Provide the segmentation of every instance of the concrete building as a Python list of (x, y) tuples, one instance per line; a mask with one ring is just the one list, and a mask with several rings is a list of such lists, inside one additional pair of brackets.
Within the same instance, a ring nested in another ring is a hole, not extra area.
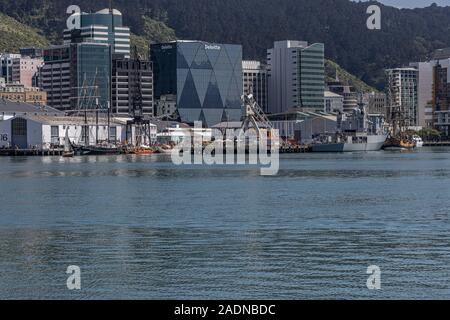
[(450, 59), (450, 48), (442, 48), (434, 51), (432, 55), (430, 60), (433, 61), (443, 60)]
[(70, 47), (68, 44), (63, 46), (57, 46), (44, 50), (44, 64), (40, 71), (40, 85), (41, 89), (47, 92), (48, 105), (59, 110), (71, 110), (72, 85)]
[(325, 77), (324, 64), (324, 45), (320, 43), (310, 45), (306, 42), (300, 41), (288, 41), (276, 41), (273, 48), (268, 50), (267, 56), (268, 70), (268, 83), (269, 105), (268, 109), (270, 113), (280, 113), (295, 108), (307, 110), (323, 111), (324, 106)]
[(36, 105), (47, 105), (47, 93), (38, 88), (32, 87), (27, 87), (21, 84), (6, 84), (3, 86), (0, 85), (0, 99), (6, 99), (11, 101), (28, 103)]
[(269, 115), (269, 119), (274, 129), (278, 129), (281, 138), (303, 144), (310, 144), (317, 136), (327, 134), (335, 134), (337, 129), (337, 116), (334, 114), (329, 114), (322, 112), (308, 112), (300, 111), (297, 109), (291, 109), (293, 110), (278, 114)]
[(327, 113), (342, 113), (344, 109), (344, 97), (338, 94), (334, 93), (330, 91), (325, 91), (324, 94), (324, 103), (325, 101), (324, 112)]
[(268, 96), (267, 67), (258, 61), (242, 61), (243, 79), (243, 90), (244, 94), (252, 94), (259, 105), (265, 112), (268, 112)]
[(444, 66), (439, 62), (437, 62), (433, 69), (433, 99), (431, 104), (433, 107), (433, 127), (439, 130), (444, 133), (448, 136), (450, 135), (450, 73), (448, 65)]
[(80, 29), (68, 29), (64, 30), (64, 44), (68, 44), (84, 42), (106, 44), (111, 46), (112, 54), (128, 58), (130, 57), (130, 28), (123, 25), (123, 20), (122, 13), (115, 9), (104, 9), (94, 13), (74, 13), (80, 16)]
[(145, 115), (154, 115), (153, 91), (153, 76), (152, 65), (150, 61), (138, 61), (126, 58), (121, 58), (117, 59), (113, 59), (112, 78), (112, 97), (111, 112), (114, 114), (128, 115), (132, 113), (132, 109), (135, 102), (136, 96), (139, 92), (141, 92), (143, 113)]
[(450, 99), (450, 72), (448, 71), (450, 67), (450, 48), (443, 48), (435, 51), (432, 55), (430, 61), (422, 62), (416, 62), (409, 64), (418, 70), (418, 109), (419, 125), (423, 127), (432, 127), (447, 132), (445, 118), (447, 112)]
[(22, 57), (14, 59), (13, 58), (12, 75), (12, 82), (21, 84), (27, 87), (31, 87), (36, 86), (35, 77), (39, 70), (43, 64), (43, 58), (33, 58), (26, 56), (22, 56)]
[(160, 96), (160, 98), (156, 104), (156, 117), (160, 118), (167, 117), (172, 117), (176, 114), (177, 108), (177, 97), (174, 95), (162, 95), (164, 96)]
[(352, 113), (354, 109), (358, 108), (358, 94), (353, 87), (340, 81), (337, 78), (336, 81), (329, 82), (327, 86), (328, 86), (328, 90), (343, 97), (343, 113)]
[[(428, 62), (419, 62), (411, 63), (410, 66), (418, 70), (418, 86), (417, 90), (418, 98), (418, 125), (424, 127), (433, 127), (433, 109), (432, 105), (433, 99), (434, 68), (437, 62), (438, 61), (430, 61)], [(450, 66), (449, 59), (442, 64)]]
[(21, 48), (20, 51), (20, 55), (24, 57), (37, 58), (43, 58), (43, 50), (42, 48), (38, 48), (31, 47), (27, 48)]
[(385, 93), (377, 92), (372, 92), (370, 93), (363, 93), (362, 96), (362, 101), (366, 107), (369, 114), (372, 114), (387, 115), (387, 97)]
[(415, 127), (419, 126), (418, 107), (418, 93), (417, 89), (418, 79), (418, 70), (410, 67), (404, 67), (406, 68), (386, 69), (387, 83), (387, 95), (388, 107), (400, 107), (401, 110), (406, 121), (406, 125), (410, 127)]
[(210, 127), (222, 121), (239, 121), (242, 116), (242, 104), (241, 100), (243, 91), (242, 82), (242, 45), (208, 43), (200, 41), (175, 41), (170, 43), (158, 44), (152, 44), (150, 48), (152, 62), (154, 69), (154, 87), (156, 104), (162, 96), (173, 95), (177, 96), (177, 112), (182, 122), (190, 123), (201, 121), (205, 126)]
[(4, 78), (7, 84), (8, 83), (13, 82), (13, 63), (15, 59), (17, 59), (21, 58), (21, 54), (0, 53), (0, 77)]

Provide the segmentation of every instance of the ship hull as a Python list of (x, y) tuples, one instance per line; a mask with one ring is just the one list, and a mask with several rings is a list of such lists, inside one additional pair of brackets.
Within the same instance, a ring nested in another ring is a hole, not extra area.
[(121, 150), (116, 148), (111, 148), (93, 147), (82, 147), (76, 150), (76, 154), (81, 155), (117, 155), (121, 154)]
[(312, 146), (312, 151), (315, 152), (361, 152), (380, 151), (382, 148), (388, 136), (379, 136), (368, 136), (368, 143), (339, 143), (321, 144), (317, 144)]

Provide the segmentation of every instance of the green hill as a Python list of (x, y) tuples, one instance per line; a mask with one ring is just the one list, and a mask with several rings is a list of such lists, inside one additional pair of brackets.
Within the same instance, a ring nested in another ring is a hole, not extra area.
[(131, 42), (132, 46), (136, 46), (140, 55), (144, 56), (148, 56), (149, 44), (154, 43), (168, 42), (177, 39), (176, 35), (174, 30), (168, 27), (164, 22), (153, 19), (147, 16), (142, 16), (141, 18), (143, 23), (142, 30), (140, 30), (140, 35), (132, 34), (131, 37)]
[(378, 92), (378, 90), (370, 86), (361, 80), (344, 69), (336, 63), (330, 60), (326, 60), (325, 65), (326, 81), (334, 81), (338, 75), (339, 80), (344, 83), (352, 86), (359, 92)]
[(23, 24), (12, 18), (0, 13), (0, 52), (18, 52), (20, 48), (33, 46), (40, 47), (44, 47), (49, 45), (49, 41), (43, 36), (39, 34), (39, 30), (30, 27)]
[[(18, 5), (8, 0), (0, 0), (0, 9), (11, 14), (22, 22), (0, 13), (0, 51), (17, 52), (19, 48), (32, 46), (45, 47), (51, 42), (57, 44), (61, 42), (61, 31), (64, 27), (65, 12), (64, 8), (66, 0), (62, 0), (58, 2), (50, 0), (17, 0)], [(218, 35), (214, 36), (205, 28), (200, 35), (190, 37), (189, 34), (195, 34), (202, 25), (186, 20), (184, 25), (175, 24), (177, 28), (168, 27), (179, 19), (167, 14), (176, 8), (170, 7), (171, 0), (167, 0), (164, 6), (154, 8), (144, 0), (137, 5), (143, 10), (134, 11), (117, 0), (115, 4), (124, 14), (125, 24), (132, 26), (131, 45), (137, 47), (140, 56), (147, 56), (149, 43), (166, 42), (177, 39), (178, 33), (185, 36), (179, 38), (191, 38), (222, 42)], [(334, 79), (337, 73), (341, 80), (355, 87), (358, 91), (367, 92), (376, 90), (346, 70), (338, 64), (330, 60), (326, 60), (326, 75), (328, 81)], [(223, 41), (240, 43), (244, 43), (244, 58), (265, 60), (265, 56), (255, 51), (246, 44), (247, 40), (241, 38), (232, 40), (228, 40), (227, 27), (217, 32), (224, 37)], [(79, 0), (83, 10), (89, 8), (96, 10), (105, 6), (107, 4), (100, 4), (84, 3), (84, 0)], [(59, 15), (52, 15), (51, 18), (46, 18), (49, 11), (63, 12)], [(236, 24), (229, 28), (241, 28), (245, 33), (247, 26)], [(212, 10), (206, 2), (202, 10)], [(222, 9), (227, 12), (226, 3), (221, 3)], [(242, 4), (249, 3), (254, 0), (243, 0)], [(192, 30), (188, 29), (187, 25), (192, 25)], [(183, 4), (185, 0), (180, 0), (180, 5)], [(48, 41), (42, 34), (46, 34)], [(373, 62), (370, 67), (375, 68)], [(135, 1), (129, 0), (129, 4)], [(37, 25), (43, 30), (37, 29)], [(37, 7), (37, 3), (42, 4)], [(205, 23), (209, 23), (206, 18)]]

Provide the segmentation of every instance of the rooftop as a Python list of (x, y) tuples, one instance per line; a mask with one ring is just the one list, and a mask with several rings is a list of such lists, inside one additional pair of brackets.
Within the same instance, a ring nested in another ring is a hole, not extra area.
[(441, 49), (437, 49), (434, 53), (433, 51), (432, 57), (432, 60), (436, 60), (449, 59), (450, 57), (450, 48), (445, 48)]
[(21, 102), (15, 102), (5, 99), (0, 98), (0, 114), (12, 114), (16, 113), (23, 114), (45, 114), (64, 115), (65, 113), (53, 108), (49, 107), (50, 106), (37, 105)]

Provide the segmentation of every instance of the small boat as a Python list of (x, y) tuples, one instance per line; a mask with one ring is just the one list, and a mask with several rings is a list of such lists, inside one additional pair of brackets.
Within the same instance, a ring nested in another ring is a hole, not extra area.
[(155, 152), (153, 148), (145, 146), (140, 146), (142, 147), (136, 147), (132, 152), (132, 154), (141, 155), (147, 155), (154, 154)]
[(62, 156), (65, 158), (69, 158), (74, 157), (75, 153), (72, 147), (72, 145), (70, 141), (68, 132), (69, 128), (67, 126), (65, 137), (64, 150)]
[(415, 134), (412, 138), (413, 140), (416, 144), (416, 148), (422, 148), (424, 146), (424, 142), (422, 138), (420, 136), (416, 135)]

